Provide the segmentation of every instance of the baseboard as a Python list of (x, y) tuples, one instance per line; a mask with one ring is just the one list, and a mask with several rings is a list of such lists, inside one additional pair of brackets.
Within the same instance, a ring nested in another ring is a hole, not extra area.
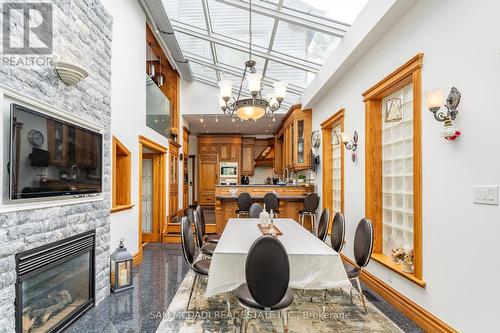
[(143, 258), (143, 254), (142, 247), (138, 252), (133, 255), (133, 265), (135, 266), (141, 263)]
[[(458, 333), (458, 331), (405, 296), (372, 274), (363, 269), (360, 278), (367, 286), (381, 296), (389, 303), (427, 332), (434, 333)], [(341, 255), (343, 260), (351, 264), (351, 265), (355, 263), (349, 258), (342, 254)]]

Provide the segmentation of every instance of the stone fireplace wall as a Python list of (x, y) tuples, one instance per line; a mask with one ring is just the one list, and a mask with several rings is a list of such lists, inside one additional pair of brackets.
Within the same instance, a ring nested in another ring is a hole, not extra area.
[[(96, 229), (96, 303), (100, 302), (109, 292), (109, 285), (110, 225), (109, 227), (111, 172), (110, 132), (111, 124), (111, 45), (112, 19), (98, 0), (53, 1), (53, 13), (54, 31), (53, 36), (54, 54), (65, 59), (70, 59), (84, 66), (89, 72), (89, 76), (75, 86), (67, 86), (60, 79), (52, 67), (25, 67), (0, 64), (0, 83), (22, 93), (60, 108), (78, 117), (100, 124), (103, 128), (103, 200), (86, 203), (56, 206), (42, 209), (22, 210), (0, 214), (0, 332), (13, 332), (15, 328), (14, 302), (15, 298), (15, 254), (36, 247), (50, 243), (92, 229)], [(20, 28), (19, 33), (14, 34), (21, 40)]]

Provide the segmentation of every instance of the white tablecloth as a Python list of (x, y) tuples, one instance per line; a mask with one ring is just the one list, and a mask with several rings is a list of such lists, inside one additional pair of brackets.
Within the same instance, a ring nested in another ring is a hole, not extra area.
[[(290, 280), (289, 287), (299, 289), (323, 289), (351, 287), (341, 259), (340, 255), (292, 219), (275, 219), (274, 223), (284, 234), (277, 238), (282, 242), (288, 254), (290, 263)], [(233, 290), (245, 282), (245, 263), (248, 251), (255, 240), (262, 235), (257, 225), (258, 219), (245, 218), (241, 219), (231, 218), (228, 222), (221, 237), (212, 257), (205, 297)]]

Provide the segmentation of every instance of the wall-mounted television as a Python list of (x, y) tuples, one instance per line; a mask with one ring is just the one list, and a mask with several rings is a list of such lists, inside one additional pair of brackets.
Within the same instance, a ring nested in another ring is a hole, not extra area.
[(79, 196), (102, 193), (102, 134), (47, 115), (17, 104), (12, 103), (10, 109), (10, 157), (8, 165), (9, 178), (10, 182), (9, 193), (10, 200), (27, 199), (63, 196)]

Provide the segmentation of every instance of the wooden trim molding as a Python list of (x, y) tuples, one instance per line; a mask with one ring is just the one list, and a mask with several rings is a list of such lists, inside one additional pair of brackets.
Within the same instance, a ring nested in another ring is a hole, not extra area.
[[(425, 288), (422, 269), (422, 206), (421, 155), (421, 116), (422, 106), (421, 69), (423, 65), (423, 54), (419, 53), (375, 85), (363, 93), (365, 105), (365, 145), (366, 149), (365, 168), (365, 214), (367, 218), (371, 219), (374, 225), (374, 250), (373, 259), (388, 268), (407, 278), (421, 287)], [(415, 272), (411, 274), (403, 273), (399, 265), (393, 265), (389, 257), (382, 254), (383, 234), (382, 222), (383, 216), (382, 198), (383, 194), (382, 183), (382, 99), (409, 84), (413, 84), (413, 206), (414, 242), (413, 247)]]
[(133, 264), (134, 266), (138, 265), (142, 262), (143, 256), (142, 246), (140, 246), (139, 249), (139, 251), (134, 254), (133, 257)]
[[(344, 119), (345, 109), (342, 108), (332, 116), (326, 120), (321, 124), (322, 136), (322, 186), (323, 208), (328, 208), (330, 211), (330, 219), (329, 223), (330, 227), (329, 233), (331, 234), (332, 223), (330, 222), (334, 219), (333, 208), (333, 189), (332, 185), (333, 179), (333, 174), (332, 170), (333, 166), (333, 161), (332, 146), (331, 141), (332, 137), (331, 130), (340, 123), (342, 133), (344, 130)], [(344, 148), (341, 144), (341, 198), (340, 197), (341, 205), (341, 211), (344, 212)]]
[(111, 213), (117, 212), (130, 209), (134, 207), (133, 203), (128, 205), (121, 205), (113, 206), (111, 210)]
[(127, 209), (122, 207), (131, 206), (131, 153), (114, 135), (112, 138), (112, 207), (111, 212)]
[[(371, 273), (365, 270), (363, 270), (360, 276), (361, 280), (371, 289), (381, 296), (388, 302), (427, 332), (434, 333), (458, 333), (459, 331), (408, 298), (387, 284)], [(355, 262), (343, 254), (341, 254), (343, 260), (354, 266)]]
[(140, 135), (139, 136), (139, 143), (144, 145), (144, 147), (145, 147), (159, 153), (165, 153), (169, 150), (166, 147), (144, 136)]

